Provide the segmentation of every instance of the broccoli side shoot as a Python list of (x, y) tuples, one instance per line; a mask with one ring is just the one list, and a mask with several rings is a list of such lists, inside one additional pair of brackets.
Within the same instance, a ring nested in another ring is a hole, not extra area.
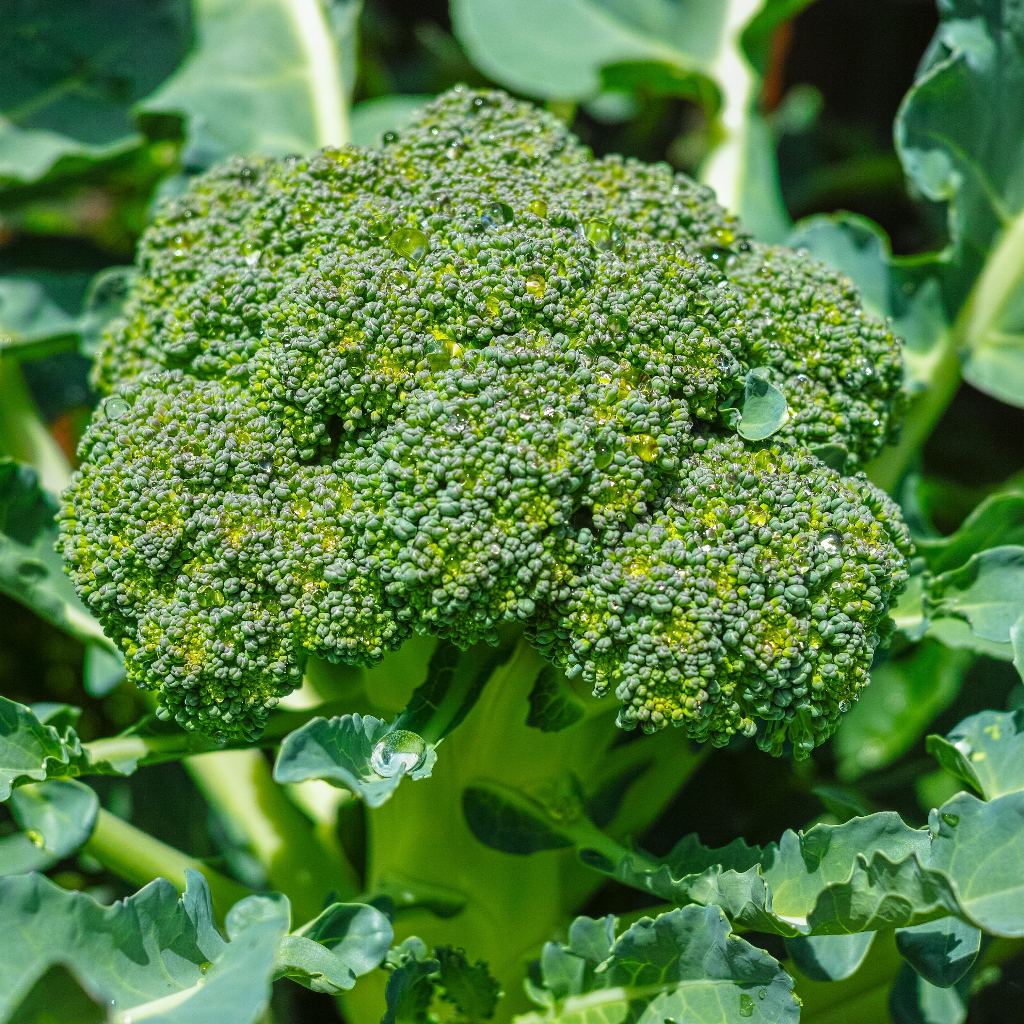
[[(856, 470), (888, 441), (899, 415), (900, 348), (885, 324), (866, 314), (849, 282), (799, 253), (756, 245), (707, 190), (665, 166), (591, 155), (556, 118), (500, 93), (455, 89), (424, 109), (413, 125), (379, 151), (349, 147), (286, 160), (233, 161), (199, 178), (185, 195), (166, 204), (140, 245), (137, 282), (98, 355), (97, 382), (106, 395), (81, 445), (81, 464), (62, 510), (63, 551), (80, 592), (123, 651), (132, 680), (157, 692), (162, 715), (217, 736), (258, 734), (275, 703), (299, 684), (308, 656), (355, 664), (374, 664), (416, 630), (466, 646), (495, 641), (500, 628), (518, 624), (548, 659), (622, 701), (620, 725), (678, 726), (694, 738), (720, 743), (741, 732), (775, 753), (788, 744), (800, 755), (825, 738), (863, 686), (892, 601), (906, 577), (909, 537), (895, 506)], [(744, 441), (735, 431), (735, 404), (752, 369), (784, 394), (789, 417), (768, 440)], [(842, 475), (817, 458), (820, 445), (846, 453)]]

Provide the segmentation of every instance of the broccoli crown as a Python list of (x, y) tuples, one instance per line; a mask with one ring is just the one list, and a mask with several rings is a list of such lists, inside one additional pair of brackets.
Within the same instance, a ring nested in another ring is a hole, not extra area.
[[(826, 736), (865, 681), (890, 600), (905, 580), (909, 538), (896, 508), (855, 470), (888, 440), (899, 412), (901, 368), (898, 344), (884, 324), (865, 313), (850, 283), (802, 254), (753, 243), (709, 191), (663, 165), (592, 156), (555, 117), (505, 95), (456, 89), (437, 100), (379, 150), (334, 148), (300, 159), (232, 161), (206, 174), (162, 209), (140, 244), (137, 281), (98, 353), (97, 382), (107, 394), (81, 444), (81, 465), (62, 510), (63, 549), (77, 587), (123, 650), (131, 678), (159, 691), (161, 714), (216, 735), (257, 734), (270, 707), (299, 682), (308, 655), (358, 664), (377, 661), (417, 629), (467, 645), (494, 639), (503, 624), (519, 623), (548, 658), (622, 700), (621, 725), (672, 725), (718, 744), (740, 731), (776, 752), (789, 741), (799, 754)], [(735, 434), (735, 403), (754, 368), (783, 392), (789, 418), (766, 442), (746, 442)], [(845, 476), (814, 455), (818, 445), (842, 446)]]

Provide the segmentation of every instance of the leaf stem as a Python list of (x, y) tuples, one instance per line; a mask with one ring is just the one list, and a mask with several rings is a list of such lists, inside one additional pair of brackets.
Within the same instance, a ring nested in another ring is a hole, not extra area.
[(185, 886), (185, 871), (190, 869), (201, 873), (208, 882), (216, 911), (221, 918), (233, 904), (251, 893), (246, 887), (143, 831), (104, 809), (100, 808), (92, 834), (83, 850), (101, 862), (106, 869), (131, 884), (141, 887), (159, 877), (165, 878), (183, 892)]
[(339, 848), (323, 842), (312, 824), (289, 799), (284, 789), (273, 780), (269, 766), (259, 750), (230, 750), (203, 754), (187, 759), (185, 765), (196, 784), (213, 807), (242, 831), (253, 854), (264, 868), (270, 886), (285, 893), (292, 902), (296, 921), (305, 921), (317, 915), (330, 895), (343, 899), (360, 890), (361, 886), (356, 870), (342, 855)]

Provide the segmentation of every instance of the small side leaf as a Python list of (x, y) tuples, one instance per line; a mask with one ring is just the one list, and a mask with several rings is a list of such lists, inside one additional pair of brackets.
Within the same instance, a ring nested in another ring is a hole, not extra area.
[(748, 440), (757, 441), (766, 439), (782, 428), (788, 420), (789, 414), (787, 401), (783, 392), (770, 381), (770, 371), (762, 366), (750, 370), (746, 377), (742, 405), (737, 430), (740, 436)]
[(850, 977), (858, 970), (868, 953), (875, 937), (876, 932), (863, 932), (845, 935), (800, 936), (786, 939), (787, 951), (800, 971), (809, 978), (816, 981), (837, 981)]
[(393, 941), (393, 929), (387, 917), (377, 909), (368, 905), (334, 903), (314, 919), (282, 940), (277, 956), (277, 975), (289, 977), (313, 991), (334, 994), (352, 988), (359, 977), (366, 974), (381, 964)]
[(973, 965), (980, 951), (982, 932), (977, 928), (952, 916), (896, 931), (895, 940), (899, 952), (918, 974), (932, 985), (947, 989), (958, 982)]

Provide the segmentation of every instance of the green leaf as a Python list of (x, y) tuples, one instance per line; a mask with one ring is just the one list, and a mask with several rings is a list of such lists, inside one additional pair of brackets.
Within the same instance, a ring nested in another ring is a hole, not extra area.
[[(68, 296), (65, 302), (58, 301), (71, 283), (55, 275), (10, 276), (0, 279), (0, 357), (35, 358), (74, 347), (78, 337), (76, 320), (71, 311), (77, 299)], [(59, 281), (64, 287), (59, 293), (55, 290), (54, 283)], [(71, 278), (74, 283), (78, 284), (78, 278)], [(71, 288), (75, 294), (79, 288)]]
[(393, 941), (393, 929), (387, 917), (375, 908), (367, 905), (334, 903), (314, 919), (282, 940), (277, 956), (277, 975), (291, 978), (313, 991), (334, 994), (352, 988), (359, 977), (368, 973), (382, 963)]
[(143, 141), (132, 118), (132, 105), (158, 87), (181, 61), (190, 42), (189, 5), (185, 0), (152, 0), (142, 4), (126, 0), (102, 0), (86, 5), (70, 5), (58, 0), (36, 0), (6, 6), (0, 46), (0, 65), (5, 69), (0, 93), (0, 179), (33, 182), (53, 171), (75, 171), (101, 160), (127, 152)]
[(882, 812), (861, 818), (854, 818), (840, 825), (816, 825), (804, 832), (786, 831), (778, 844), (767, 847), (762, 861), (764, 876), (772, 893), (772, 910), (776, 918), (802, 933), (837, 934), (910, 922), (916, 914), (927, 914), (943, 904), (944, 893), (937, 890), (933, 880), (923, 876), (918, 860), (926, 858), (930, 840), (927, 831), (911, 828), (894, 812)]
[(770, 380), (770, 371), (766, 368), (761, 367), (749, 370), (745, 382), (743, 399), (737, 431), (744, 439), (756, 441), (766, 439), (783, 427), (789, 418), (788, 404), (784, 395)]
[(1021, 616), (1010, 629), (1010, 638), (1012, 654), (1012, 662), (1024, 682), (1024, 611)]
[(874, 931), (843, 935), (800, 936), (786, 939), (786, 950), (800, 971), (809, 978), (816, 981), (835, 981), (850, 977), (859, 969), (868, 953), (875, 937)]
[[(336, 39), (321, 0), (253, 0), (242, 5), (228, 0), (193, 0), (195, 44), (179, 70), (137, 106), (146, 127), (159, 115), (184, 120), (194, 163), (205, 165), (232, 153), (285, 155), (349, 141), (347, 87), (339, 53), (352, 50), (350, 41)], [(354, 18), (337, 15), (333, 20), (352, 29)], [(338, 0), (341, 7), (352, 8), (355, 0)]]
[(940, 538), (915, 538), (916, 551), (922, 555), (933, 573), (942, 573), (962, 566), (974, 555), (991, 548), (1024, 545), (1024, 492), (1003, 492), (988, 497), (977, 506), (952, 535)]
[(104, 1006), (85, 990), (80, 981), (62, 965), (56, 964), (41, 975), (12, 1010), (5, 1024), (61, 1024), (72, 1021), (76, 1024), (109, 1024), (110, 1019)]
[(854, 780), (871, 771), (887, 766), (911, 749), (938, 715), (955, 700), (960, 690), (965, 672), (973, 660), (968, 651), (951, 651), (937, 642), (927, 640), (876, 666), (872, 672), (871, 683), (860, 695), (859, 700), (844, 718), (833, 740), (838, 775), (845, 780)]
[(431, 953), (419, 938), (413, 937), (406, 940), (388, 955), (388, 964), (392, 971), (385, 992), (387, 1009), (381, 1024), (437, 1024), (451, 1020), (466, 1024), (480, 1024), (493, 1018), (500, 995), (499, 987), (482, 961), (471, 964), (462, 951), (449, 946), (436, 947)]
[(14, 786), (51, 779), (73, 777), (83, 774), (128, 774), (135, 769), (135, 760), (120, 760), (115, 763), (91, 760), (84, 750), (74, 727), (74, 722), (79, 713), (77, 709), (66, 709), (61, 705), (37, 705), (34, 709), (0, 696), (0, 802), (9, 799)]
[(166, 1024), (248, 1024), (257, 1020), (268, 1004), (276, 950), (287, 929), (288, 909), (284, 899), (261, 896), (249, 897), (234, 906), (227, 916), (227, 941), (215, 930), (208, 886), (200, 875), (189, 871), (186, 891), (181, 897), (170, 883), (160, 878), (122, 902), (106, 908), (83, 893), (66, 891), (36, 873), (0, 879), (0, 902), (4, 907), (5, 928), (0, 933), (0, 1019), (4, 1019), (42, 972), (55, 963), (65, 963), (80, 979), (87, 990), (114, 1008), (119, 1021), (158, 1019)]
[(944, 873), (952, 882), (963, 915), (983, 930), (995, 935), (1016, 938), (1024, 937), (1024, 845), (1020, 842), (1024, 831), (1024, 792), (1015, 792), (987, 802), (966, 793), (958, 794), (944, 804), (934, 816), (934, 831), (929, 866)]
[[(579, 943), (547, 950), (541, 959), (539, 983), (529, 985), (529, 995), (542, 1009), (515, 1018), (516, 1024), (604, 1024), (608, 1021), (659, 1024), (670, 1019), (695, 1024), (739, 1024), (751, 1018), (770, 1024), (798, 1021), (800, 1008), (793, 994), (793, 981), (771, 956), (730, 933), (728, 922), (718, 908), (690, 906), (637, 922), (620, 935), (607, 950), (601, 940), (591, 946)], [(604, 922), (594, 922), (593, 937), (604, 937)]]
[(125, 664), (119, 652), (113, 652), (97, 644), (91, 644), (86, 647), (83, 668), (83, 685), (86, 693), (95, 698), (100, 698), (110, 693), (125, 680)]
[(463, 792), (462, 809), (468, 826), (478, 840), (488, 846), (506, 853), (523, 855), (545, 850), (566, 848), (573, 845), (573, 840), (555, 827), (547, 814), (528, 797), (512, 789), (494, 784), (468, 785)]
[(415, 94), (411, 95), (394, 95), (378, 97), (364, 101), (355, 105), (352, 110), (352, 142), (357, 145), (371, 147), (380, 146), (382, 135), (388, 131), (400, 132), (418, 111), (435, 97), (429, 94)]
[(933, 619), (949, 616), (958, 618), (968, 623), (972, 634), (982, 641), (1009, 645), (1011, 628), (1017, 620), (1024, 605), (1024, 546), (1004, 546), (986, 550), (972, 556), (964, 566), (941, 574), (932, 581), (925, 594), (925, 608)]
[(946, 989), (955, 984), (970, 970), (978, 956), (981, 944), (981, 932), (975, 927), (954, 917), (948, 917), (897, 931), (895, 935), (896, 944), (900, 953), (916, 972), (932, 985)]
[(546, 666), (539, 674), (529, 695), (529, 711), (526, 721), (527, 725), (545, 732), (556, 732), (566, 728), (579, 721), (584, 715), (584, 709), (574, 698), (568, 687), (564, 685), (561, 675), (550, 666)]
[(84, 641), (97, 643), (111, 650), (113, 646), (77, 596), (54, 549), (57, 533), (54, 519), (57, 509), (56, 502), (40, 488), (35, 471), (0, 456), (0, 591), (20, 602), (57, 627)]
[(98, 798), (91, 788), (69, 779), (20, 786), (11, 796), (10, 807), (20, 832), (0, 837), (0, 876), (47, 870), (79, 849), (88, 839), (93, 830), (99, 806)]
[(907, 174), (924, 197), (949, 204), (949, 222), (952, 245), (947, 293), (955, 299), (965, 295), (973, 280), (977, 280), (963, 335), (967, 346), (963, 375), (974, 385), (1005, 401), (1024, 405), (1024, 278), (1020, 255), (1024, 246), (1024, 11), (1001, 0), (944, 0), (940, 5), (942, 20), (895, 124), (896, 142)]
[(563, 0), (555, 5), (544, 0), (522, 0), (514, 5), (497, 0), (451, 0), (452, 27), (474, 64), (495, 81), (531, 96), (567, 100), (581, 100), (593, 97), (601, 90), (603, 70), (614, 65), (633, 63), (663, 65), (679, 76), (708, 70), (716, 57), (728, 5), (689, 0), (671, 4), (662, 0), (644, 0), (638, 3), (621, 0)]
[(1024, 791), (1024, 708), (1011, 712), (985, 711), (963, 720), (944, 737), (928, 736), (927, 749), (946, 770), (973, 788), (988, 801), (1010, 793)]
[(942, 988), (932, 985), (907, 965), (898, 974), (890, 996), (889, 1007), (893, 1024), (962, 1024), (967, 1018), (967, 997), (957, 988)]
[(328, 718), (318, 717), (286, 736), (282, 743), (274, 769), (274, 779), (282, 784), (319, 779), (350, 790), (372, 807), (379, 806), (388, 800), (406, 775), (413, 779), (429, 778), (437, 756), (435, 750), (418, 735), (371, 716), (356, 714)]

